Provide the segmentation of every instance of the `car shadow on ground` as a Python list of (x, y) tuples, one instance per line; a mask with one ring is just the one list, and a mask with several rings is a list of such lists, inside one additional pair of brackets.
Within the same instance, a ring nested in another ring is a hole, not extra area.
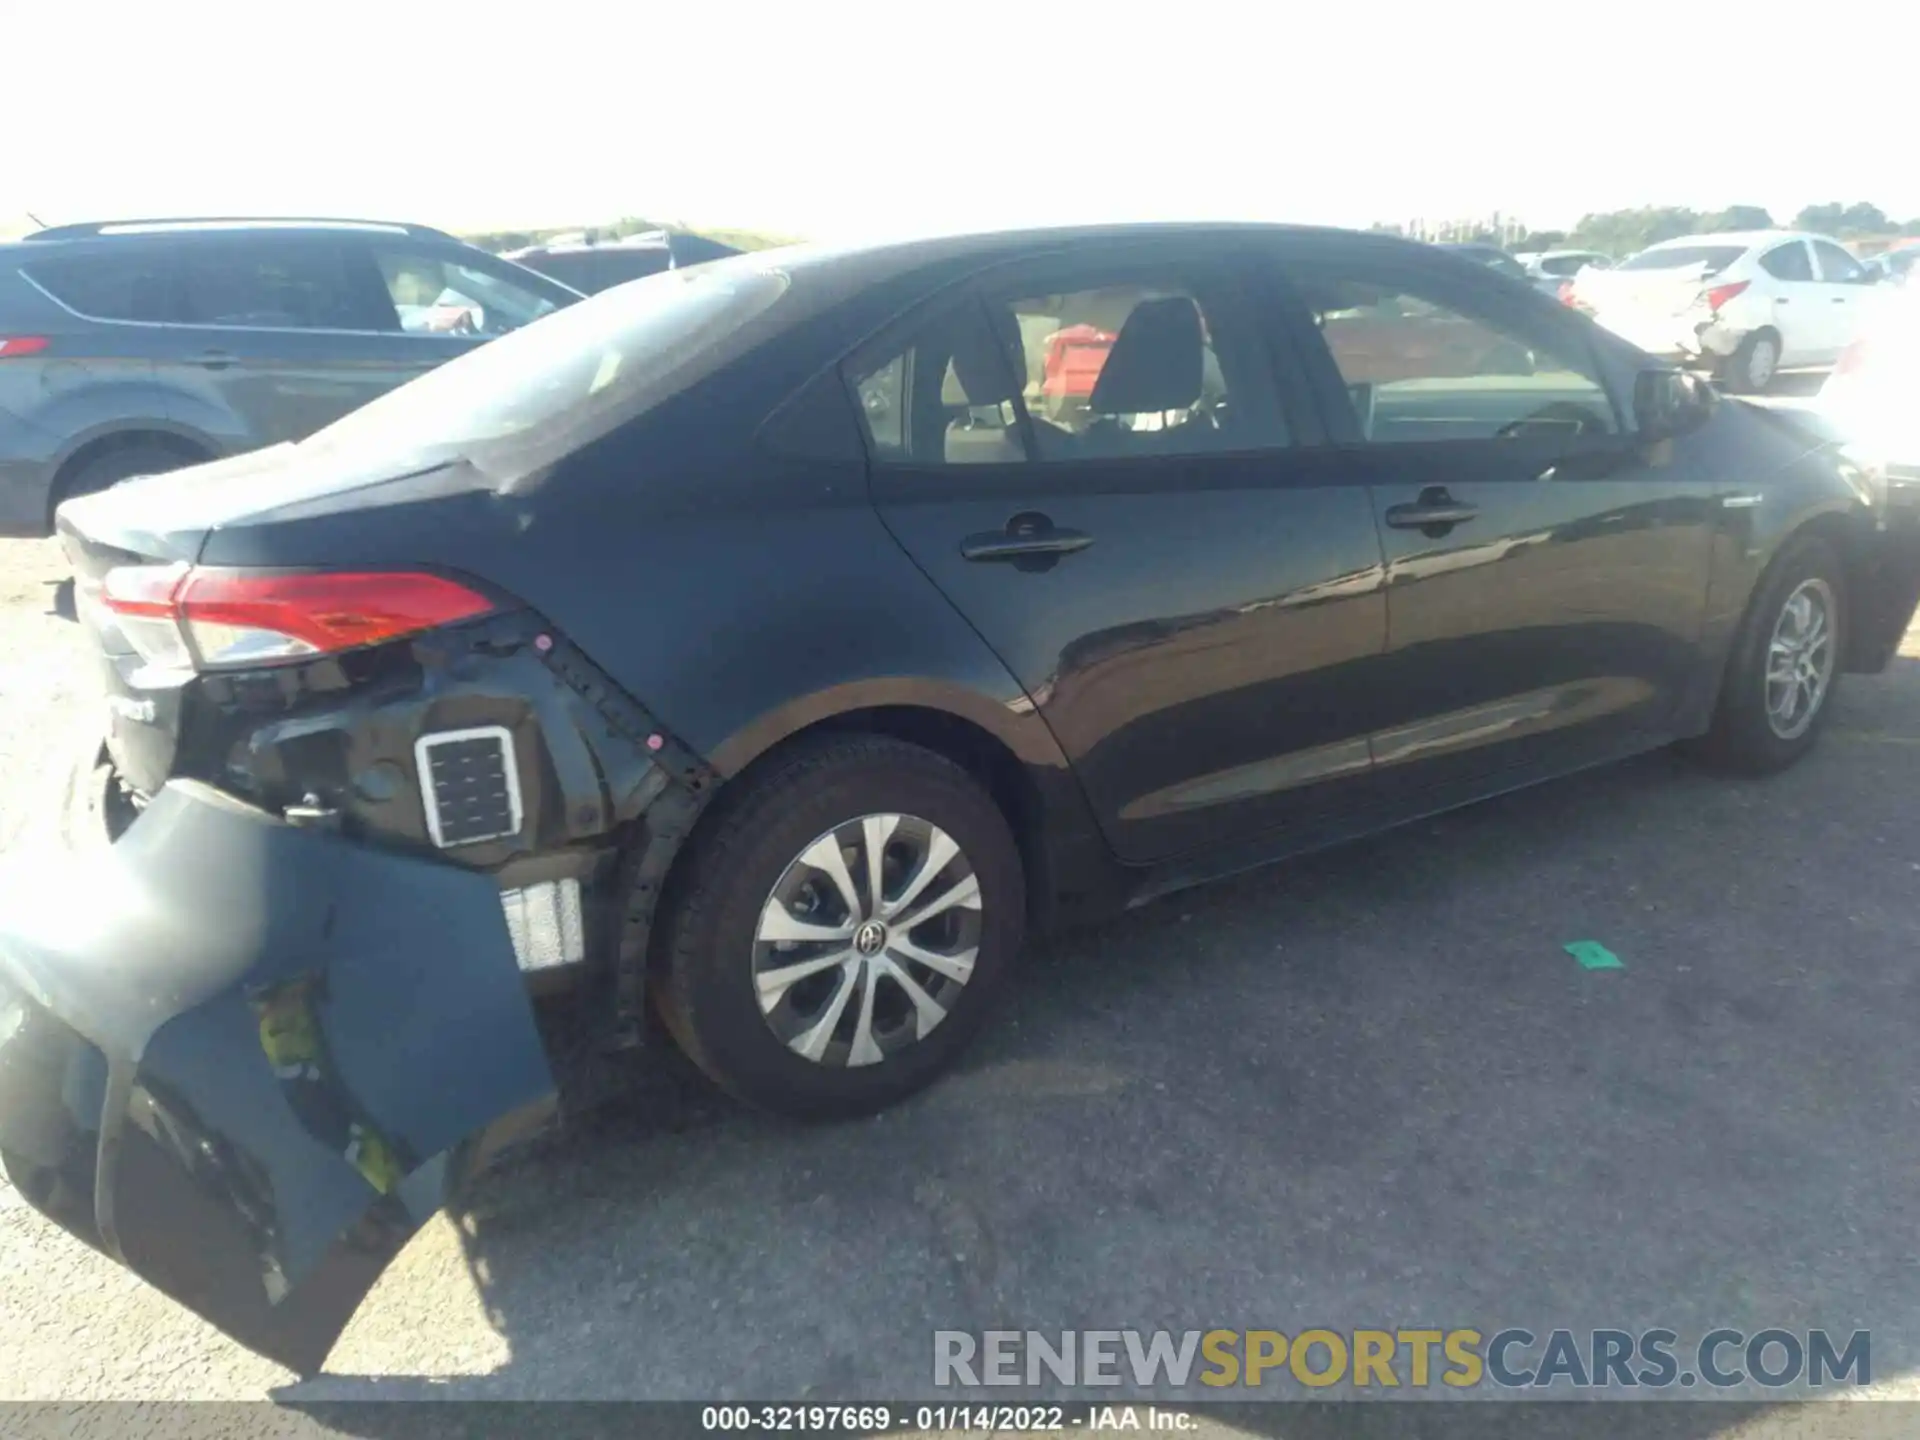
[[(1684, 1347), (1715, 1328), (1872, 1331), (1872, 1378), (1892, 1380), (1920, 1364), (1920, 1291), (1909, 1217), (1920, 1174), (1909, 1115), (1920, 1086), (1913, 896), (1920, 883), (1920, 664), (1902, 659), (1887, 677), (1848, 680), (1821, 751), (1795, 771), (1760, 782), (1710, 777), (1661, 752), (1148, 906), (1123, 921), (1037, 947), (1000, 1016), (959, 1071), (912, 1101), (864, 1123), (797, 1127), (726, 1103), (668, 1050), (645, 1057), (636, 1089), (477, 1186), (458, 1222), (466, 1263), (507, 1363), (455, 1379), (327, 1374), (277, 1392), (282, 1403), (369, 1436), (433, 1434), (434, 1417), (341, 1402), (411, 1398), (946, 1399), (932, 1378), (934, 1330), (1477, 1328), (1676, 1330)], [(1234, 1429), (1272, 1435), (1504, 1433), (1479, 1405), (1369, 1413), (1296, 1406), (1231, 1418)], [(1743, 1408), (1695, 1403), (1634, 1413), (1632, 1433), (1704, 1437), (1733, 1427)], [(1583, 1406), (1531, 1416), (1514, 1434), (1612, 1433)], [(1561, 947), (1581, 938), (1605, 943), (1625, 968), (1586, 972)], [(1132, 1397), (1217, 1402), (1198, 1385)], [(971, 1391), (971, 1399), (1034, 1401), (1044, 1390)]]

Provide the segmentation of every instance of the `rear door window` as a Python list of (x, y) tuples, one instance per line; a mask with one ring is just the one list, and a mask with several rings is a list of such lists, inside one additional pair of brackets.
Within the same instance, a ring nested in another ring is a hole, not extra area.
[(976, 302), (928, 322), (898, 349), (885, 347), (857, 361), (849, 374), (875, 459), (923, 465), (1106, 460), (1240, 452), (1286, 446), (1290, 440), (1265, 362), (1262, 341), (1234, 287), (1222, 281), (1154, 268), (1073, 276), (1074, 285), (1016, 287), (986, 293)]
[(1810, 281), (1814, 278), (1812, 268), (1805, 245), (1796, 240), (1778, 246), (1761, 257), (1760, 264), (1767, 273), (1777, 279), (1790, 282)]
[(38, 260), (22, 268), (27, 277), (65, 307), (85, 317), (113, 321), (162, 322), (179, 319), (172, 271), (165, 252), (149, 247), (129, 248), (124, 253), (75, 255)]
[(343, 247), (336, 240), (303, 240), (227, 242), (181, 246), (176, 254), (183, 318), (190, 323), (231, 328), (357, 330), (375, 330), (378, 316), (367, 303), (361, 287), (354, 282)]
[(1828, 241), (1817, 240), (1811, 243), (1819, 265), (1822, 280), (1829, 283), (1859, 283), (1866, 273), (1865, 267), (1851, 255), (1838, 245)]

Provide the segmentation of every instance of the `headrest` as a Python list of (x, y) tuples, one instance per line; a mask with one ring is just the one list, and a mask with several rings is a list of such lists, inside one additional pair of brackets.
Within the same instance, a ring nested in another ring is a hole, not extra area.
[(976, 317), (958, 326), (952, 358), (953, 377), (964, 392), (965, 403), (978, 407), (992, 406), (1015, 399), (1019, 393), (1024, 363), (1019, 348), (1009, 349), (1008, 341)]
[(1143, 301), (1134, 308), (1115, 339), (1090, 396), (1090, 409), (1097, 414), (1116, 415), (1153, 413), (1185, 409), (1196, 403), (1202, 394), (1204, 343), (1200, 313), (1191, 298), (1176, 296)]

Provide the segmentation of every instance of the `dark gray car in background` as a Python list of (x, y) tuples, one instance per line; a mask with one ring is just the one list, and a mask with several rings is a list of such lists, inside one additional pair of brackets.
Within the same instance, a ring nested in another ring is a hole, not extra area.
[(45, 535), (59, 502), (127, 479), (299, 439), (396, 386), (484, 342), (582, 298), (566, 285), (421, 225), (345, 220), (175, 219), (85, 223), (44, 229), (0, 248), (0, 535)]

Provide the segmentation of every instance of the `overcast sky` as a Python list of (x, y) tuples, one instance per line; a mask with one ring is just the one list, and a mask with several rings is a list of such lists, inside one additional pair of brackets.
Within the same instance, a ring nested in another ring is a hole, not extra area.
[(557, 0), (505, 3), (369, 0), (0, 0), (5, 105), (0, 127), (0, 226), (150, 213), (353, 214), (480, 228), (598, 222), (625, 214), (821, 237), (1108, 218), (1253, 218), (1349, 223), (1506, 210), (1539, 227), (1568, 224), (1584, 211), (1648, 203), (1768, 205), (1781, 220), (1812, 200), (1872, 200), (1900, 218), (1920, 214), (1919, 128), (1910, 119), (1915, 50), (1869, 17), (1897, 7), (1849, 3), (1784, 26), (1725, 3), (1375, 3), (1159, 4), (897, 0), (893, 3)]

